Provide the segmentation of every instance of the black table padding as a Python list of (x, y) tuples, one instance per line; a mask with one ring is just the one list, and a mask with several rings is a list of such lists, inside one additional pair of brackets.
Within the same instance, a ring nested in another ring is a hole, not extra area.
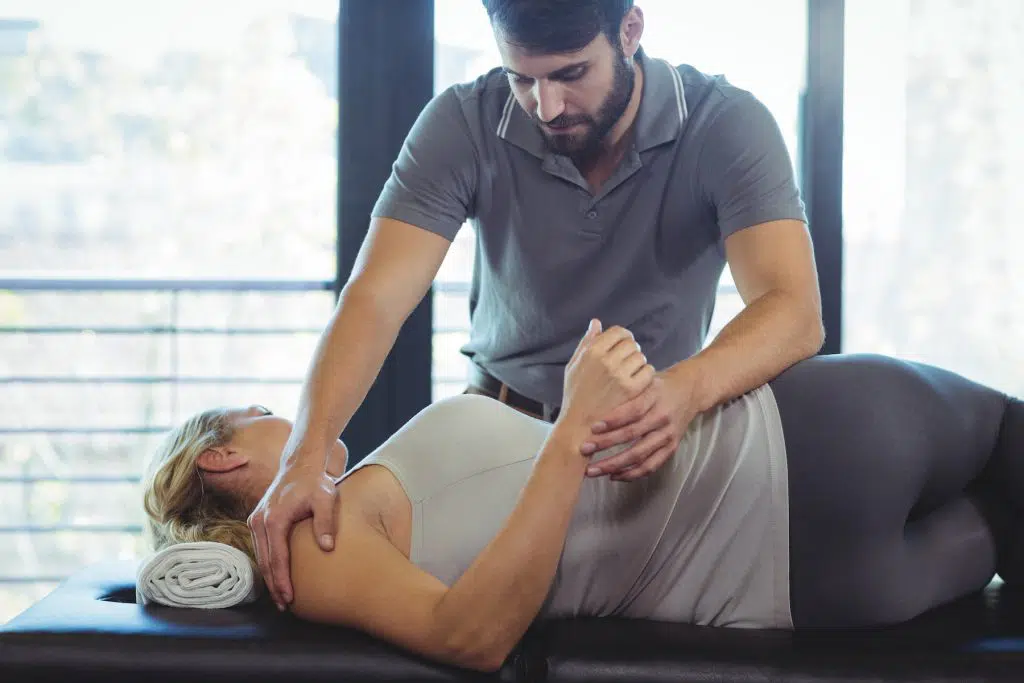
[(544, 643), (547, 681), (551, 683), (604, 682), (754, 683), (799, 682), (860, 683), (881, 681), (944, 683), (1024, 682), (1024, 595), (995, 582), (981, 593), (933, 611), (909, 623), (886, 629), (802, 632), (760, 631), (698, 627), (689, 625), (597, 619), (557, 621), (543, 625), (534, 636)]
[(795, 633), (712, 628), (621, 619), (567, 619), (536, 625), (497, 675), (483, 675), (435, 665), (352, 630), (309, 624), (277, 611), (266, 602), (227, 610), (187, 610), (134, 604), (134, 562), (91, 566), (63, 583), (51, 594), (0, 629), (0, 681), (101, 681), (105, 683), (207, 680), (216, 682), (299, 681), (494, 681), (552, 683), (636, 683), (674, 681), (685, 683), (852, 683), (900, 681), (976, 683), (1024, 681), (1024, 595), (995, 583), (983, 592), (899, 627), (881, 630)]
[(135, 603), (134, 574), (136, 563), (124, 562), (92, 566), (65, 581), (54, 591), (0, 629), (0, 682), (43, 681), (133, 682), (148, 683), (209, 681), (213, 683), (329, 681), (336, 683), (360, 681), (427, 682), (517, 680), (518, 655), (513, 655), (500, 675), (483, 675), (433, 664), (350, 629), (311, 624), (276, 610), (268, 601), (222, 610), (179, 609), (155, 605), (143, 606)]

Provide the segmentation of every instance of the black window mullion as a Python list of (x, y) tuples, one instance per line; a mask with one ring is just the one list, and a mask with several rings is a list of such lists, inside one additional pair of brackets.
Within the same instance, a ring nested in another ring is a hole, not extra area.
[[(405, 138), (423, 107), (433, 95), (434, 47), (434, 0), (403, 2), (376, 0), (345, 0), (340, 4), (339, 29), (338, 240), (338, 291), (348, 278), (368, 228), (370, 213)], [(358, 462), (431, 400), (432, 297), (428, 294), (406, 322), (374, 385), (342, 435), (350, 451), (350, 465)]]
[(840, 353), (842, 346), (843, 228), (842, 223), (844, 62), (845, 0), (808, 0), (807, 73), (801, 125), (801, 185), (806, 204), (821, 288), (823, 317), (826, 330), (826, 341), (821, 353)]

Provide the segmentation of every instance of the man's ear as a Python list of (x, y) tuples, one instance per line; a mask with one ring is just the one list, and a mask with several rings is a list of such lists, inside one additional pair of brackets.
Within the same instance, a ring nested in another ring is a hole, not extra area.
[(628, 58), (632, 58), (638, 50), (643, 33), (644, 27), (644, 16), (642, 11), (639, 7), (633, 6), (624, 16), (620, 26), (620, 32), (619, 37), (624, 55)]
[(236, 469), (248, 464), (249, 458), (243, 455), (237, 451), (226, 447), (213, 447), (206, 450), (199, 455), (196, 462), (200, 469), (213, 473), (225, 473)]

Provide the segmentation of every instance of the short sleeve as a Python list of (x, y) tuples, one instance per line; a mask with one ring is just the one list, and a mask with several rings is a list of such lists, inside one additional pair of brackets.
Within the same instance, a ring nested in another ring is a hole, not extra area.
[(788, 219), (806, 221), (805, 208), (796, 182), (793, 164), (777, 122), (764, 104), (745, 91), (728, 100), (720, 113), (711, 123), (699, 159), (700, 178), (704, 194), (712, 202), (722, 239), (742, 229), (770, 221)]
[(450, 88), (433, 98), (421, 112), (407, 136), (372, 212), (371, 216), (390, 218), (417, 226), (453, 240), (470, 213), (476, 190), (477, 168), (477, 154), (457, 92)]

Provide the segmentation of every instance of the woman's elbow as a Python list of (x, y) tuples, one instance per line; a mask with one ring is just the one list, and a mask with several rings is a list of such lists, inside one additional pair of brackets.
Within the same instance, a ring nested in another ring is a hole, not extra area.
[(488, 674), (497, 673), (502, 667), (508, 657), (503, 656), (501, 657), (488, 659), (481, 661), (479, 666), (473, 668), (473, 670)]
[(487, 650), (483, 649), (478, 650), (461, 652), (453, 655), (451, 660), (455, 665), (465, 669), (485, 673), (495, 673), (501, 669), (512, 649), (505, 650), (495, 648)]
[(496, 672), (502, 667), (514, 648), (514, 644), (509, 644), (496, 634), (485, 634), (482, 629), (468, 629), (464, 633), (450, 632), (444, 643), (443, 648), (445, 659), (462, 668), (488, 673)]

